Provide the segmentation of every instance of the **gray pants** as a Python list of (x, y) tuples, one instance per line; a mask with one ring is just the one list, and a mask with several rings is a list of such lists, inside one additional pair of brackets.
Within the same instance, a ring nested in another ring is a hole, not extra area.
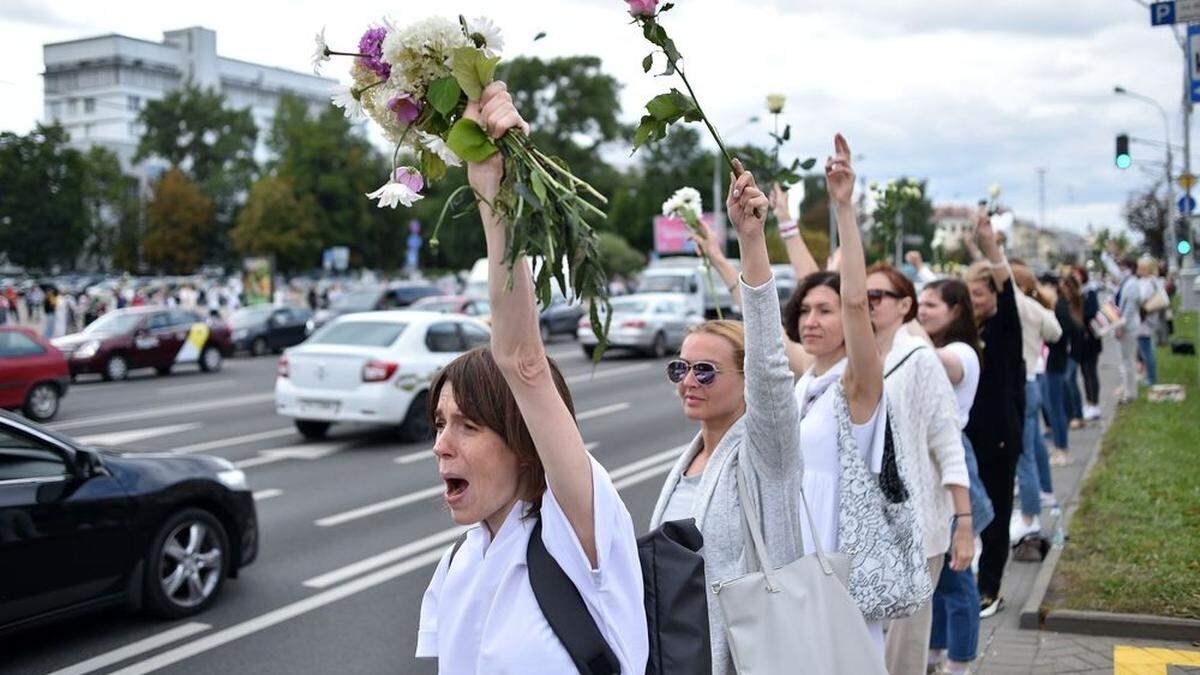
[[(923, 675), (926, 670), (932, 620), (932, 599), (928, 600), (911, 616), (891, 621), (886, 637), (885, 650), (885, 661), (889, 675)], [(936, 588), (944, 560), (944, 554), (926, 559), (932, 583)]]

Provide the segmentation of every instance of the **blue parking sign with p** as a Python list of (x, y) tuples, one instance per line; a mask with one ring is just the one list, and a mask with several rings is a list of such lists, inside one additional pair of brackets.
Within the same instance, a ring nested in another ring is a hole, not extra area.
[(1169, 25), (1175, 23), (1175, 1), (1160, 2), (1152, 3), (1150, 7), (1151, 13), (1152, 25), (1156, 26), (1161, 25)]

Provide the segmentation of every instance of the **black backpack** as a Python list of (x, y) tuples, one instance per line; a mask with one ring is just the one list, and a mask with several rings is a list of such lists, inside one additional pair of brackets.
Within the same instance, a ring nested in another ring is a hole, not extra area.
[[(693, 518), (665, 523), (637, 540), (643, 579), (649, 648), (646, 675), (663, 675), (669, 673), (711, 673), (711, 652), (703, 559), (699, 552), (704, 542)], [(621, 672), (619, 661), (588, 611), (579, 591), (543, 545), (540, 517), (530, 536), (527, 552), (527, 563), (532, 590), (545, 618), (582, 675), (613, 675)], [(466, 538), (466, 532), (454, 542), (450, 556), (450, 563)]]

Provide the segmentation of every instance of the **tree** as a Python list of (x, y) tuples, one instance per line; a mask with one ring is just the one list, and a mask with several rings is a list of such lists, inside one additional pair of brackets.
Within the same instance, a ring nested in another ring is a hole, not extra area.
[[(891, 260), (896, 249), (896, 239), (902, 236), (901, 251), (918, 250), (926, 260), (933, 260), (932, 243), (936, 228), (932, 221), (933, 206), (926, 194), (925, 181), (902, 177), (872, 188), (875, 195), (876, 207), (872, 215), (875, 225), (868, 252), (868, 259)], [(912, 245), (903, 240), (913, 235), (922, 239), (920, 244)]]
[(261, 178), (252, 185), (246, 203), (239, 213), (236, 226), (231, 232), (231, 239), (235, 249), (243, 255), (274, 256), (277, 268), (284, 273), (315, 267), (320, 248), (316, 235), (315, 214), (317, 210), (313, 199), (307, 196), (299, 200), (289, 179), (269, 175)]
[(621, 236), (612, 232), (600, 232), (598, 236), (598, 248), (600, 252), (602, 265), (608, 278), (612, 279), (618, 276), (628, 278), (640, 271), (645, 265), (645, 256), (634, 248)]
[(800, 206), (799, 223), (802, 237), (818, 265), (823, 265), (831, 253), (831, 246), (829, 230), (830, 214), (829, 201), (824, 176), (813, 174), (803, 176), (804, 197)]
[(254, 155), (257, 138), (257, 128), (249, 108), (240, 110), (225, 108), (225, 98), (213, 89), (201, 89), (191, 83), (159, 100), (148, 102), (139, 115), (139, 121), (145, 129), (134, 158), (135, 162), (154, 157), (160, 158), (181, 171), (213, 201), (221, 228), (213, 228), (202, 245), (206, 257), (219, 257), (225, 253), (224, 233), (232, 224), (238, 196), (245, 192), (257, 168)]
[(1153, 187), (1144, 192), (1132, 194), (1128, 197), (1124, 209), (1124, 216), (1129, 228), (1142, 234), (1146, 248), (1151, 255), (1157, 258), (1164, 258), (1164, 235), (1168, 217), (1165, 201), (1157, 193), (1157, 188)]
[(68, 147), (68, 133), (59, 125), (39, 125), (25, 137), (8, 131), (0, 135), (0, 249), (12, 263), (33, 268), (47, 268), (53, 265), (73, 267), (87, 237), (90, 223), (84, 202), (85, 159), (79, 151)]
[[(89, 236), (83, 250), (91, 265), (103, 269), (115, 263), (119, 247), (125, 248), (121, 252), (122, 263), (131, 263), (128, 249), (130, 229), (136, 229), (140, 215), (140, 206), (137, 193), (137, 182), (135, 178), (125, 174), (116, 155), (102, 146), (92, 146), (84, 157), (83, 197), (89, 224)], [(120, 265), (124, 270), (136, 267), (137, 258), (135, 241), (131, 267)]]
[(181, 274), (194, 272), (204, 261), (204, 242), (209, 241), (216, 226), (214, 202), (178, 169), (169, 169), (154, 186), (153, 194), (146, 207), (146, 230), (143, 242), (143, 257), (151, 267), (166, 273)]

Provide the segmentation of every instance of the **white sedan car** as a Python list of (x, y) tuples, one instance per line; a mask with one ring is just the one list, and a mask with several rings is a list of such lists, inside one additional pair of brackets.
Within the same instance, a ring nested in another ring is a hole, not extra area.
[(301, 344), (286, 351), (279, 361), (275, 390), (276, 411), (281, 415), (293, 418), (298, 431), (308, 439), (322, 438), (334, 422), (366, 422), (399, 426), (401, 436), (408, 441), (424, 440), (432, 434), (427, 416), (428, 394), (433, 377), (442, 367), (467, 350), (490, 343), (490, 333), (486, 325), (469, 317), (431, 312), (409, 311), (379, 311), (344, 315), (326, 325)]

